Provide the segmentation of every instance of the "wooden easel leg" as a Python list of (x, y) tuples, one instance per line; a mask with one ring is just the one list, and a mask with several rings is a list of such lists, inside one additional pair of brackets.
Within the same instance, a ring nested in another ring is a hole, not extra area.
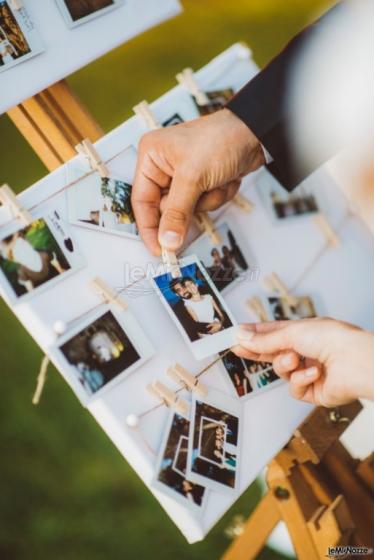
[(280, 520), (280, 514), (277, 506), (276, 499), (269, 491), (262, 499), (243, 527), (244, 531), (242, 535), (238, 537), (228, 549), (221, 560), (248, 560), (256, 558), (263, 547), (272, 531)]
[(83, 138), (88, 138), (93, 142), (100, 138), (103, 134), (102, 130), (72, 91), (64, 80), (50, 87), (8, 111), (8, 115), (49, 170), (53, 170), (73, 157), (76, 153), (74, 148)]

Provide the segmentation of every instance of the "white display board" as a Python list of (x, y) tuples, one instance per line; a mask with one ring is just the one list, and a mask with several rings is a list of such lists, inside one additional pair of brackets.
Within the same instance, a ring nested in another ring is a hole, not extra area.
[(179, 0), (124, 0), (123, 4), (108, 12), (73, 28), (68, 25), (55, 0), (49, 0), (41, 2), (30, 0), (22, 0), (36, 31), (40, 36), (44, 50), (41, 54), (22, 62), (0, 73), (0, 114), (69, 75), (149, 28), (179, 13), (182, 9)]
[[(292, 220), (280, 226), (271, 219), (263, 204), (261, 189), (276, 183), (272, 176), (264, 169), (244, 179), (242, 189), (255, 206), (250, 215), (231, 204), (215, 213), (216, 218), (229, 218), (243, 234), (260, 271), (260, 280), (240, 282), (224, 295), (224, 299), (239, 323), (256, 320), (245, 305), (247, 298), (264, 293), (262, 279), (271, 272), (277, 272), (287, 285), (294, 288), (294, 295), (313, 295), (319, 313), (343, 319), (368, 328), (374, 329), (374, 302), (372, 296), (374, 281), (374, 249), (371, 236), (356, 216), (352, 214), (342, 193), (323, 167), (304, 183), (322, 201), (327, 218), (338, 233), (342, 243), (337, 247), (327, 247), (325, 238), (310, 216)], [(177, 361), (192, 373), (196, 373), (211, 362), (212, 358), (196, 361), (157, 297), (145, 283), (141, 288), (124, 294), (124, 299), (156, 350), (155, 354), (135, 372), (109, 388), (102, 395), (88, 404), (88, 409), (119, 450), (145, 483), (150, 486), (169, 413), (165, 406), (154, 408), (156, 403), (145, 387), (156, 378), (170, 386), (177, 387), (166, 375), (166, 369)], [(86, 261), (87, 265), (49, 289), (11, 308), (45, 353), (57, 341), (53, 326), (57, 320), (69, 323), (100, 304), (100, 299), (89, 287), (90, 280), (99, 274), (112, 288), (124, 287), (129, 269), (137, 267), (143, 270), (151, 264), (157, 264), (140, 241), (71, 225), (73, 237)], [(280, 383), (273, 388), (254, 394), (243, 403), (242, 444), (240, 470), (240, 493), (244, 491), (272, 458), (288, 440), (298, 425), (311, 410), (310, 406), (291, 399), (286, 384)], [(150, 489), (190, 543), (201, 540), (233, 503), (234, 497), (215, 491), (209, 493), (203, 515), (198, 517), (163, 491)], [(56, 209), (63, 218), (67, 216), (67, 191), (64, 187), (90, 171), (85, 161), (78, 156), (22, 193), (19, 198), (23, 206), (34, 212), (45, 204)], [(196, 77), (202, 89), (209, 90), (231, 87), (237, 90), (256, 73), (257, 69), (248, 51), (240, 45), (234, 45), (197, 73)], [(114, 176), (121, 177), (128, 146), (135, 146), (146, 128), (140, 117), (133, 117), (97, 142), (96, 147)], [(195, 117), (197, 112), (188, 92), (178, 86), (151, 105), (157, 120), (162, 121), (177, 112), (185, 119)], [(227, 383), (217, 365), (205, 372), (202, 380), (208, 386), (228, 393)], [(128, 428), (126, 419), (130, 413), (140, 416), (139, 429)], [(0, 212), (0, 225), (9, 221), (8, 209), (2, 208)], [(191, 240), (198, 232), (192, 231)]]

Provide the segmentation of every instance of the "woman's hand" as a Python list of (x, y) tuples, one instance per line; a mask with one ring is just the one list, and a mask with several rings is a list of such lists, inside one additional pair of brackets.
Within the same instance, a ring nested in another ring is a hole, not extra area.
[(144, 135), (139, 145), (137, 166), (132, 194), (132, 204), (138, 228), (145, 244), (156, 255), (160, 255), (160, 245), (168, 249), (176, 251), (182, 246), (192, 214), (196, 211), (214, 210), (232, 198), (239, 188), (241, 178), (265, 163), (264, 153), (258, 140), (245, 124), (228, 109), (223, 109), (214, 114), (178, 125), (150, 132)]
[(273, 362), (275, 372), (290, 383), (290, 392), (293, 397), (313, 404), (331, 407), (344, 404), (359, 398), (374, 399), (374, 334), (344, 322), (326, 318), (318, 318), (295, 321), (280, 321), (251, 325), (242, 325), (238, 333), (238, 345), (232, 350), (239, 356), (250, 359)]

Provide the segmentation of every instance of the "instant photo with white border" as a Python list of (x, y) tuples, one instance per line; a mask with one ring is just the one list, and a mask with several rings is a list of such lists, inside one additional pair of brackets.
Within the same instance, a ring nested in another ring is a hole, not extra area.
[[(135, 239), (139, 239), (134, 215), (131, 204), (131, 195), (136, 163), (136, 149), (130, 145), (121, 155), (121, 165), (123, 169), (123, 176), (119, 179), (110, 175), (105, 178), (100, 177), (98, 172), (93, 171), (74, 181), (67, 190), (68, 215), (70, 223), (96, 231), (123, 236)], [(74, 174), (74, 169), (70, 169), (70, 173)]]
[[(155, 352), (154, 347), (131, 311), (127, 309), (121, 312), (111, 305), (104, 304), (90, 313), (73, 328), (57, 339), (55, 343), (50, 349), (50, 355), (63, 375), (83, 404), (87, 405), (98, 398), (121, 382), (143, 365)], [(124, 365), (130, 354), (131, 360), (129, 364)], [(106, 375), (109, 379), (105, 380)]]
[(242, 281), (246, 279), (247, 275), (258, 274), (258, 268), (255, 262), (255, 259), (248, 248), (242, 234), (234, 224), (232, 219), (223, 217), (215, 225), (215, 230), (220, 238), (220, 242), (215, 244), (208, 233), (203, 233), (183, 251), (183, 256), (187, 256), (192, 254), (197, 256), (217, 288), (219, 292), (224, 293)]
[[(182, 441), (187, 443), (185, 449), (187, 453), (186, 460), (186, 469), (187, 467), (188, 447), (190, 420), (171, 410), (167, 422), (166, 428), (163, 434), (163, 439), (160, 448), (155, 469), (155, 474), (151, 486), (166, 494), (176, 501), (190, 510), (195, 514), (202, 515), (205, 508), (209, 491), (202, 485), (194, 483), (188, 480), (186, 473), (180, 470), (178, 466), (178, 460)], [(173, 459), (168, 456), (168, 445), (173, 437), (172, 430), (179, 436), (178, 442)], [(165, 480), (162, 480), (162, 476), (166, 477), (169, 475), (173, 476), (173, 471), (175, 478), (174, 482), (179, 488), (179, 490)], [(186, 483), (191, 487), (189, 495), (185, 495), (179, 485)], [(202, 499), (199, 504), (193, 495), (194, 489), (196, 492), (196, 497)]]
[(61, 217), (58, 211), (52, 208), (48, 210), (44, 210), (34, 214), (32, 223), (26, 226), (18, 220), (12, 221), (11, 225), (0, 228), (0, 282), (6, 296), (12, 304), (27, 300), (47, 289), (81, 269), (87, 263), (80, 253), (69, 226)]
[(67, 25), (71, 28), (73, 28), (88, 22), (94, 19), (104, 15), (119, 7), (123, 5), (125, 0), (109, 0), (110, 3), (107, 5), (97, 9), (93, 9), (91, 13), (75, 18), (67, 5), (70, 1), (74, 2), (76, 0), (56, 0), (58, 6), (64, 18)]
[[(207, 397), (193, 396), (191, 411), (191, 416), (187, 470), (188, 479), (216, 491), (233, 495), (237, 495), (239, 488), (239, 478), (241, 459), (241, 422), (242, 406), (239, 400), (219, 391), (210, 388)], [(218, 438), (216, 429), (220, 428), (220, 438), (219, 443), (221, 447), (217, 448), (216, 459), (208, 456), (202, 449), (202, 442), (201, 427), (209, 421), (216, 426), (214, 436)], [(235, 425), (236, 433), (230, 433)], [(224, 454), (220, 463), (219, 454)], [(237, 443), (230, 442), (233, 437)], [(206, 474), (202, 472), (207, 469)]]
[[(173, 279), (163, 266), (161, 274), (159, 268), (156, 274), (151, 277), (151, 281), (161, 301), (196, 359), (201, 360), (228, 348), (235, 344), (236, 322), (226, 304), (198, 259), (194, 254), (179, 261), (179, 265), (182, 275), (180, 279)], [(212, 329), (221, 329), (209, 335)], [(200, 278), (195, 278), (198, 272)]]
[[(25, 5), (16, 10), (10, 0), (1, 0), (0, 5), (0, 59), (2, 63), (0, 66), (0, 73), (45, 51), (41, 38), (32, 21)], [(10, 34), (4, 19), (6, 11), (9, 18), (13, 19), (13, 24), (17, 27), (19, 44), (12, 42), (12, 34)], [(23, 0), (22, 4), (26, 4), (26, 0)]]

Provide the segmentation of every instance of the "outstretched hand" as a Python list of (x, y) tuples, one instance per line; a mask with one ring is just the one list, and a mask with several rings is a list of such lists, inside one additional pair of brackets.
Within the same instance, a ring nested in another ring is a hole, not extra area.
[(132, 204), (137, 225), (142, 239), (151, 252), (156, 255), (160, 255), (160, 246), (175, 251), (181, 247), (185, 238), (190, 220), (195, 211), (203, 211), (214, 210), (232, 198), (239, 188), (242, 177), (260, 167), (265, 161), (262, 148), (258, 140), (246, 125), (228, 109), (223, 109), (214, 114), (185, 123), (146, 133), (139, 144), (138, 159), (132, 194)]

